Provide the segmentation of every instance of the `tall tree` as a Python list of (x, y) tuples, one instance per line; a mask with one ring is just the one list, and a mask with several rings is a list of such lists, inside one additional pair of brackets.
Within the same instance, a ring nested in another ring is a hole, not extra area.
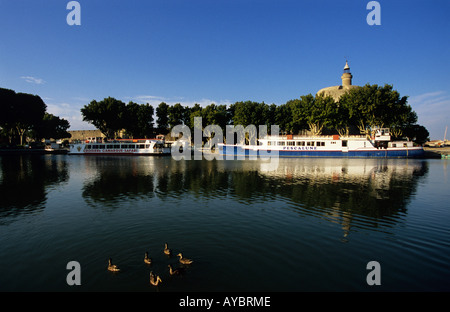
[(138, 124), (141, 130), (141, 136), (145, 138), (149, 138), (153, 136), (155, 131), (154, 124), (154, 108), (148, 103), (146, 104), (141, 104), (140, 107), (139, 111)]
[(185, 118), (186, 112), (185, 114), (186, 109), (179, 103), (176, 104), (168, 107), (168, 119), (169, 127), (172, 128), (177, 125), (179, 125), (184, 124), (184, 123), (186, 119)]
[(234, 115), (232, 119), (234, 125), (241, 125), (245, 127), (249, 125), (254, 125), (257, 127), (260, 125), (268, 125), (270, 118), (270, 112), (269, 105), (265, 104), (264, 102), (260, 103), (252, 101), (248, 101), (244, 102), (237, 102), (233, 105), (232, 110), (234, 111)]
[(419, 144), (423, 144), (430, 140), (429, 133), (427, 129), (423, 126), (419, 125), (410, 125), (404, 128), (404, 135), (411, 140)]
[(133, 102), (129, 102), (126, 106), (125, 123), (125, 129), (127, 134), (135, 138), (148, 138), (153, 137), (154, 133), (153, 117), (154, 111), (153, 107), (149, 104), (138, 104)]
[(39, 96), (35, 95), (28, 94), (22, 93), (17, 93), (13, 105), (12, 119), (16, 130), (19, 137), (20, 145), (23, 145), (23, 139), (26, 132), (31, 130), (37, 126), (42, 120), (46, 111), (46, 105)]
[(99, 102), (92, 100), (89, 104), (84, 106), (81, 110), (83, 120), (88, 122), (92, 124), (100, 130), (106, 137), (111, 138), (116, 138), (118, 132), (126, 127), (126, 125), (124, 121), (126, 112), (125, 103), (112, 97), (109, 97)]
[(42, 120), (36, 128), (35, 133), (36, 138), (41, 139), (48, 139), (52, 138), (55, 139), (70, 138), (71, 134), (67, 131), (70, 127), (70, 123), (66, 120), (57, 116), (53, 115), (46, 112)]
[(362, 134), (371, 135), (375, 128), (380, 127), (390, 127), (393, 134), (399, 137), (408, 125), (414, 124), (417, 120), (417, 115), (407, 103), (407, 96), (401, 97), (397, 91), (393, 90), (393, 86), (387, 84), (382, 87), (377, 85), (372, 85), (366, 84), (365, 86), (349, 90), (348, 92), (341, 96), (339, 103), (348, 113), (348, 118), (350, 123), (358, 127)]
[(9, 142), (11, 145), (14, 135), (15, 137), (16, 132), (14, 124), (15, 120), (14, 115), (15, 117), (14, 108), (16, 99), (16, 95), (15, 91), (8, 89), (0, 88), (0, 112), (1, 110), (0, 119), (0, 125), (1, 131), (4, 136), (8, 137)]
[(161, 102), (156, 109), (157, 125), (157, 129), (159, 133), (163, 134), (167, 134), (169, 131), (169, 105), (164, 102)]

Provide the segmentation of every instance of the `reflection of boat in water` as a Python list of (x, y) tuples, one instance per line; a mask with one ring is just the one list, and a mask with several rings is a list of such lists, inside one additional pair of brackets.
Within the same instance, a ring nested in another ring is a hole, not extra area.
[[(267, 171), (259, 170), (258, 174), (264, 177), (265, 183), (259, 183), (259, 189), (266, 194), (275, 190), (277, 198), (283, 198), (289, 203), (292, 210), (302, 215), (310, 215), (340, 225), (343, 231), (343, 240), (346, 241), (351, 228), (368, 229), (375, 228), (388, 232), (394, 224), (401, 221), (415, 193), (419, 181), (427, 174), (428, 167), (426, 162), (419, 160), (377, 159), (340, 159), (320, 158), (303, 160), (289, 158), (291, 159), (281, 159), (277, 170)], [(267, 185), (265, 189), (260, 185)]]
[(205, 198), (210, 202), (207, 207), (221, 209), (236, 204), (276, 212), (277, 208), (287, 209), (297, 215), (315, 217), (340, 225), (346, 234), (351, 227), (362, 228), (388, 228), (401, 219), (396, 217), (405, 213), (420, 180), (426, 175), (428, 169), (426, 161), (416, 160), (383, 159), (313, 158), (280, 158), (276, 170), (264, 170), (266, 162), (260, 159), (253, 161), (247, 160), (235, 161), (219, 160), (205, 161), (177, 161), (169, 157), (152, 158), (124, 157), (114, 160), (116, 165), (113, 171), (109, 162), (88, 157), (86, 161), (90, 172), (95, 172), (94, 176), (86, 181), (83, 187), (83, 197), (91, 207), (120, 207), (120, 203), (125, 199), (128, 205), (132, 201), (155, 202), (154, 208), (159, 210), (160, 204), (169, 199), (183, 205), (184, 201), (190, 202), (189, 198)]
[(163, 136), (155, 139), (133, 139), (105, 140), (94, 138), (89, 139), (82, 143), (76, 143), (70, 144), (70, 149), (69, 154), (76, 155), (171, 155), (171, 144), (166, 142)]
[(351, 183), (357, 185), (368, 182), (377, 188), (382, 189), (389, 189), (392, 185), (392, 179), (399, 180), (410, 180), (425, 168), (422, 160), (409, 160), (403, 161), (395, 159), (356, 159), (314, 158), (306, 160), (295, 158), (283, 158), (270, 170), (264, 170), (265, 161), (227, 162), (218, 163), (218, 171), (257, 171), (259, 175), (277, 182), (285, 184), (294, 183), (303, 183), (307, 180), (308, 185), (317, 183), (322, 185), (327, 184), (333, 184), (337, 182)]
[(61, 146), (61, 144), (54, 143), (50, 143), (45, 146), (45, 153), (50, 154), (66, 154), (68, 153), (68, 149)]
[(422, 157), (424, 153), (422, 146), (414, 146), (414, 143), (410, 141), (395, 141), (391, 140), (389, 129), (385, 128), (378, 128), (372, 137), (360, 136), (350, 136), (342, 137), (338, 135), (327, 136), (323, 135), (317, 136), (298, 136), (294, 135), (280, 136), (267, 136), (258, 140), (258, 144), (253, 145), (235, 144), (237, 145), (225, 144), (219, 144), (219, 150), (221, 154), (233, 156), (260, 156), (299, 157), (358, 157), (405, 158)]
[(403, 179), (408, 180), (423, 169), (423, 163), (419, 160), (413, 160), (405, 162), (400, 162), (394, 159), (375, 160), (355, 159), (349, 160), (344, 158), (339, 160), (331, 158), (322, 158), (312, 159), (305, 163), (298, 159), (282, 159), (277, 165), (277, 169), (269, 171), (263, 170), (259, 170), (260, 174), (268, 178), (283, 179), (288, 179), (293, 182), (299, 180), (308, 179), (309, 183), (321, 183), (348, 182), (356, 184), (363, 182), (369, 182), (378, 188), (390, 188), (391, 184), (391, 179)]

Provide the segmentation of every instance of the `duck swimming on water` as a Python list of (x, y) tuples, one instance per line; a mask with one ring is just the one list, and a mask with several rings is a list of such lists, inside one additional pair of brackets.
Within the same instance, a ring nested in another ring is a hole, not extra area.
[(169, 244), (165, 243), (164, 254), (169, 255), (171, 255), (171, 251), (168, 247), (168, 245)]
[(193, 263), (193, 260), (185, 258), (184, 259), (181, 253), (180, 253), (176, 256), (180, 257), (179, 262), (183, 264), (189, 264)]
[(180, 274), (184, 273), (184, 270), (181, 268), (172, 269), (174, 268), (169, 264), (168, 266), (169, 270), (169, 274), (172, 275), (180, 275)]
[(149, 259), (148, 252), (145, 252), (144, 261), (145, 263), (150, 264), (152, 263), (152, 259), (150, 257)]
[(162, 282), (161, 278), (159, 276), (155, 276), (152, 271), (151, 273), (150, 271), (150, 284), (151, 284), (155, 286), (156, 286), (161, 282)]
[(108, 270), (113, 272), (117, 272), (120, 271), (120, 270), (117, 265), (113, 265), (112, 263), (112, 259), (110, 258), (109, 257), (108, 264)]

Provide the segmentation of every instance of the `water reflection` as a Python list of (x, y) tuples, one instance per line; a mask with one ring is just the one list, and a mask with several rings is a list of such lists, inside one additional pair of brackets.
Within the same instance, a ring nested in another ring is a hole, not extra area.
[(264, 163), (252, 160), (242, 161), (174, 161), (170, 157), (154, 158), (149, 157), (121, 158), (92, 158), (86, 157), (86, 165), (93, 168), (96, 173), (95, 177), (84, 184), (83, 195), (88, 203), (119, 207), (117, 203), (125, 198), (129, 201), (134, 199), (175, 198), (187, 195), (204, 198), (216, 198), (236, 201), (249, 205), (260, 203), (270, 206), (273, 201), (281, 201), (286, 203), (285, 208), (293, 210), (300, 214), (308, 214), (341, 224), (344, 231), (348, 230), (355, 215), (365, 217), (363, 226), (378, 227), (381, 221), (388, 227), (398, 221), (400, 216), (406, 212), (407, 206), (415, 192), (418, 182), (428, 173), (428, 165), (426, 161), (408, 160), (337, 159), (281, 159), (276, 171), (261, 170)]
[(69, 174), (67, 163), (64, 157), (50, 156), (25, 155), (23, 156), (4, 156), (0, 157), (0, 192), (1, 196), (0, 207), (0, 223), (10, 221), (15, 217), (25, 214), (40, 212), (44, 209), (47, 196), (48, 188), (68, 180)]
[[(426, 176), (428, 169), (428, 163), (424, 161), (411, 160), (404, 160), (336, 159), (313, 159), (305, 161), (298, 160), (284, 160), (276, 171), (266, 172), (261, 172), (262, 177), (258, 190), (263, 193), (272, 193), (298, 205), (292, 206), (298, 213), (314, 215), (331, 222), (340, 224), (346, 237), (351, 227), (371, 228), (382, 226), (386, 228), (392, 227), (402, 220), (402, 216), (406, 213), (408, 205), (416, 192), (418, 181)], [(246, 196), (245, 192), (240, 196)]]

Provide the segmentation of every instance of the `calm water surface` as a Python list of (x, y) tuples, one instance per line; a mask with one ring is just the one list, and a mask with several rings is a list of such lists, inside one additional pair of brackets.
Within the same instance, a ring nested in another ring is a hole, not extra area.
[[(324, 159), (281, 159), (276, 171), (267, 171), (260, 160), (222, 161), (176, 161), (169, 157), (119, 157), (47, 155), (43, 156), (0, 157), (0, 291), (11, 291), (304, 291), (450, 291), (450, 191), (448, 160)], [(179, 266), (177, 258), (164, 256), (163, 249), (165, 241), (175, 251), (195, 260), (181, 277), (169, 276), (167, 265)], [(368, 262), (375, 260), (381, 264), (381, 286), (369, 286), (366, 281)], [(74, 260), (81, 264), (81, 286), (67, 286), (67, 263)], [(164, 282), (155, 288), (148, 283), (150, 270), (160, 275)], [(123, 270), (118, 273), (107, 272), (106, 267), (109, 256)], [(143, 259), (147, 250), (154, 263), (150, 266), (144, 264)]]

